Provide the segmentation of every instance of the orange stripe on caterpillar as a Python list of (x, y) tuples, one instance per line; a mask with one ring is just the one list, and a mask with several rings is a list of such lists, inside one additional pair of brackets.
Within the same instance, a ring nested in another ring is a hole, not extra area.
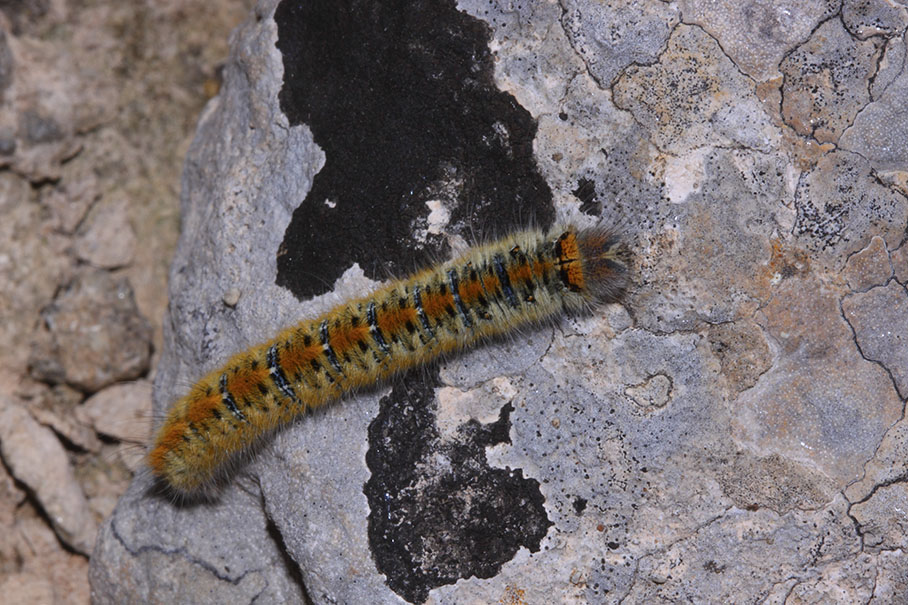
[(370, 295), (342, 305), (316, 319), (303, 322), (278, 334), (273, 340), (231, 358), (222, 368), (207, 375), (171, 408), (147, 459), (152, 472), (176, 492), (188, 493), (207, 486), (230, 458), (252, 446), (262, 435), (313, 409), (336, 399), (355, 388), (374, 385), (395, 374), (520, 327), (617, 298), (626, 283), (630, 253), (613, 232), (603, 228), (578, 229), (570, 226), (549, 232), (533, 231), (519, 232), (494, 243), (474, 247), (456, 259), (392, 283)]

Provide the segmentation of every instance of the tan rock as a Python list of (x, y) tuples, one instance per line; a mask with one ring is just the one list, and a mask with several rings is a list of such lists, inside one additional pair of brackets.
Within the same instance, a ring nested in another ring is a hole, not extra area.
[(835, 143), (861, 109), (870, 99), (869, 84), (875, 73), (879, 50), (877, 42), (872, 40), (861, 41), (853, 38), (838, 19), (831, 19), (819, 27), (809, 40), (784, 59), (780, 65), (784, 76), (782, 112), (785, 121), (801, 134), (811, 136), (821, 143)]
[(892, 263), (896, 278), (898, 280), (904, 285), (908, 280), (908, 244), (904, 244), (893, 252), (891, 256)]
[(51, 410), (43, 408), (31, 408), (30, 413), (39, 423), (50, 428), (74, 445), (86, 451), (97, 452), (101, 450), (101, 442), (90, 428), (81, 423), (73, 421), (71, 417), (61, 415)]
[(76, 180), (66, 181), (58, 188), (52, 191), (42, 199), (42, 203), (49, 208), (56, 221), (56, 227), (63, 232), (69, 234), (73, 233), (84, 219), (90, 208), (99, 195), (97, 178), (93, 174), (89, 173)]
[(85, 227), (79, 234), (74, 245), (74, 251), (77, 257), (96, 267), (111, 269), (129, 265), (134, 259), (136, 248), (136, 237), (135, 232), (129, 220), (127, 204), (123, 201), (98, 205), (88, 216)]
[(53, 605), (56, 601), (53, 586), (47, 578), (33, 573), (17, 573), (9, 576), (0, 583), (0, 594), (6, 603), (28, 603)]
[(727, 323), (710, 326), (708, 335), (711, 350), (720, 362), (721, 371), (732, 387), (740, 392), (753, 386), (757, 380), (771, 365), (771, 354), (763, 332), (757, 324), (749, 320), (739, 322)]
[(45, 579), (51, 584), (55, 598), (53, 603), (78, 604), (88, 604), (90, 600), (87, 573), (88, 562), (86, 557), (67, 551), (41, 517), (34, 512), (25, 510), (10, 532), (16, 544), (17, 559), (21, 564), (21, 572)]
[(32, 491), (53, 525), (57, 535), (74, 549), (86, 554), (91, 551), (97, 530), (97, 524), (91, 513), (86, 499), (75, 477), (64, 449), (52, 432), (39, 424), (22, 407), (11, 401), (0, 399), (0, 454), (13, 475)]
[(675, 28), (659, 61), (650, 65), (631, 66), (623, 72), (614, 84), (614, 98), (617, 105), (632, 112), (637, 120), (649, 130), (654, 143), (662, 150), (677, 155), (682, 155), (694, 149), (708, 145), (744, 145), (757, 148), (767, 148), (774, 135), (750, 81), (725, 55), (716, 40), (699, 28), (682, 24)]
[(39, 511), (30, 506), (25, 506), (20, 512), (19, 517), (11, 528), (11, 534), (15, 542), (17, 555), (24, 569), (34, 567), (36, 562), (47, 561), (48, 558), (61, 551), (61, 543), (54, 532), (41, 517)]
[(152, 384), (146, 380), (115, 384), (100, 391), (86, 400), (76, 411), (77, 419), (92, 426), (98, 433), (124, 441), (141, 444), (148, 443), (151, 430), (151, 404)]
[(27, 408), (30, 414), (40, 423), (52, 429), (72, 445), (85, 451), (94, 452), (100, 451), (102, 445), (91, 426), (79, 421), (75, 415), (76, 408), (84, 399), (84, 394), (64, 384), (50, 386), (30, 380), (16, 391), (16, 395), (28, 403)]
[[(5, 465), (0, 464), (0, 528), (12, 528), (16, 511), (26, 496), (23, 490), (18, 487), (7, 471)], [(11, 531), (2, 531), (0, 535), (0, 575), (17, 568), (14, 538)]]
[(151, 351), (151, 328), (147, 320), (138, 312), (129, 283), (125, 280), (115, 280), (107, 271), (88, 270), (79, 273), (63, 289), (43, 314), (50, 333), (50, 345), (39, 353), (34, 353), (30, 361), (33, 375), (40, 380), (52, 382), (61, 378), (74, 387), (90, 393), (116, 382), (136, 378), (145, 373), (149, 367)]
[(58, 240), (61, 236), (49, 232), (41, 216), (42, 208), (34, 202), (31, 187), (27, 181), (16, 175), (6, 174), (0, 179), (0, 342), (4, 343), (3, 352), (0, 352), (0, 365), (19, 371), (24, 368), (28, 359), (23, 353), (29, 346), (35, 326), (40, 324), (40, 311), (52, 300), (59, 283), (69, 270), (70, 260), (58, 252)]
[(884, 434), (901, 416), (903, 404), (884, 369), (863, 357), (855, 344), (851, 330), (842, 317), (839, 305), (841, 291), (809, 275), (785, 279), (778, 285), (770, 302), (763, 310), (762, 326), (777, 345), (777, 361), (754, 385), (737, 399), (733, 421), (738, 438), (758, 451), (779, 454), (788, 459), (817, 468), (843, 485), (862, 476), (864, 463), (872, 456)]
[(893, 272), (884, 240), (878, 236), (874, 236), (867, 247), (849, 258), (844, 269), (845, 277), (851, 289), (855, 291), (864, 291), (873, 286), (884, 284)]

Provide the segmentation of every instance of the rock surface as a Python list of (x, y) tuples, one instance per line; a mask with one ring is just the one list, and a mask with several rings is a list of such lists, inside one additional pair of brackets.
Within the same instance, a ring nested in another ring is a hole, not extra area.
[(155, 491), (147, 475), (137, 478), (102, 530), (90, 565), (93, 595), (97, 603), (132, 601), (375, 603), (548, 602), (634, 603), (704, 601), (888, 602), (905, 591), (904, 510), (908, 509), (908, 422), (904, 418), (906, 341), (895, 328), (906, 321), (907, 148), (903, 137), (877, 138), (908, 129), (908, 115), (896, 92), (908, 88), (905, 4), (886, 2), (632, 2), (492, 3), (475, 1), (371, 5), (260, 0), (255, 13), (236, 33), (222, 91), (202, 117), (183, 181), (183, 232), (172, 270), (164, 352), (153, 392), (158, 416), (197, 378), (278, 329), (375, 287), (387, 270), (429, 261), (466, 241), (533, 222), (617, 220), (635, 249), (634, 282), (622, 303), (489, 345), (332, 405), (276, 434), (244, 462), (213, 501), (181, 504)]
[(131, 286), (126, 280), (115, 280), (107, 271), (88, 271), (78, 272), (44, 311), (43, 316), (49, 332), (48, 351), (33, 355), (32, 369), (35, 377), (48, 382), (63, 382), (91, 394), (115, 382), (139, 377), (148, 370), (151, 356), (151, 325), (137, 310)]
[(75, 412), (77, 418), (85, 424), (93, 426), (97, 433), (122, 441), (140, 444), (147, 443), (150, 436), (150, 425), (147, 416), (150, 407), (152, 387), (146, 379), (112, 385), (88, 398)]
[(84, 229), (78, 236), (74, 244), (74, 251), (78, 258), (94, 266), (109, 269), (119, 268), (131, 264), (135, 256), (136, 236), (128, 218), (128, 210), (125, 202), (97, 205), (88, 217)]
[(7, 400), (0, 400), (0, 454), (14, 477), (32, 491), (51, 522), (60, 539), (79, 552), (90, 553), (96, 537), (97, 525), (63, 448), (50, 430), (39, 425), (24, 409)]
[[(86, 3), (69, 0), (0, 3), (0, 341), (0, 399), (4, 423), (0, 440), (0, 602), (89, 604), (88, 561), (97, 527), (129, 485), (133, 459), (142, 455), (143, 445), (122, 442), (76, 420), (76, 412), (89, 393), (110, 381), (154, 373), (152, 341), (161, 349), (161, 320), (167, 303), (166, 274), (179, 231), (178, 183), (186, 150), (203, 104), (217, 93), (219, 66), (227, 55), (228, 32), (248, 13), (251, 0), (163, 0), (151, 4), (108, 0)], [(99, 416), (115, 417), (119, 400), (107, 398), (108, 410), (95, 409)], [(142, 424), (150, 425), (151, 403), (147, 385)], [(71, 289), (86, 274), (95, 286)], [(52, 333), (46, 321), (57, 322)]]

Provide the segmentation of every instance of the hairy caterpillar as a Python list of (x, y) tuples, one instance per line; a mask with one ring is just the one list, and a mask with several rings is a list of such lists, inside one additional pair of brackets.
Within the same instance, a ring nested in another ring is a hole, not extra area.
[(366, 297), (348, 302), (313, 320), (306, 320), (281, 332), (275, 339), (232, 357), (223, 367), (207, 375), (174, 404), (158, 434), (147, 461), (153, 473), (177, 492), (189, 493), (210, 483), (225, 462), (269, 431), (356, 388), (373, 385), (396, 373), (432, 361), (444, 354), (471, 346), (476, 342), (569, 311), (580, 311), (598, 302), (613, 300), (625, 287), (630, 252), (610, 230), (600, 227), (581, 229), (569, 226), (548, 232), (528, 231), (517, 233), (496, 242), (471, 248), (458, 258), (390, 284)]

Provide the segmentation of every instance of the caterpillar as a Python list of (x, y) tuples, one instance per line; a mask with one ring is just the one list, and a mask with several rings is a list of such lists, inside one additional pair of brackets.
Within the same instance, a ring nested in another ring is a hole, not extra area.
[(385, 286), (366, 297), (348, 302), (313, 320), (306, 320), (281, 332), (274, 339), (230, 358), (223, 367), (208, 374), (174, 404), (158, 432), (146, 462), (154, 475), (178, 494), (190, 494), (212, 483), (227, 461), (256, 442), (260, 437), (312, 409), (339, 398), (354, 389), (378, 384), (391, 376), (492, 337), (569, 312), (583, 311), (598, 303), (615, 300), (626, 286), (630, 253), (615, 232), (604, 227), (580, 228), (568, 226), (547, 232), (532, 230), (519, 232), (493, 243), (472, 247), (461, 256)]

